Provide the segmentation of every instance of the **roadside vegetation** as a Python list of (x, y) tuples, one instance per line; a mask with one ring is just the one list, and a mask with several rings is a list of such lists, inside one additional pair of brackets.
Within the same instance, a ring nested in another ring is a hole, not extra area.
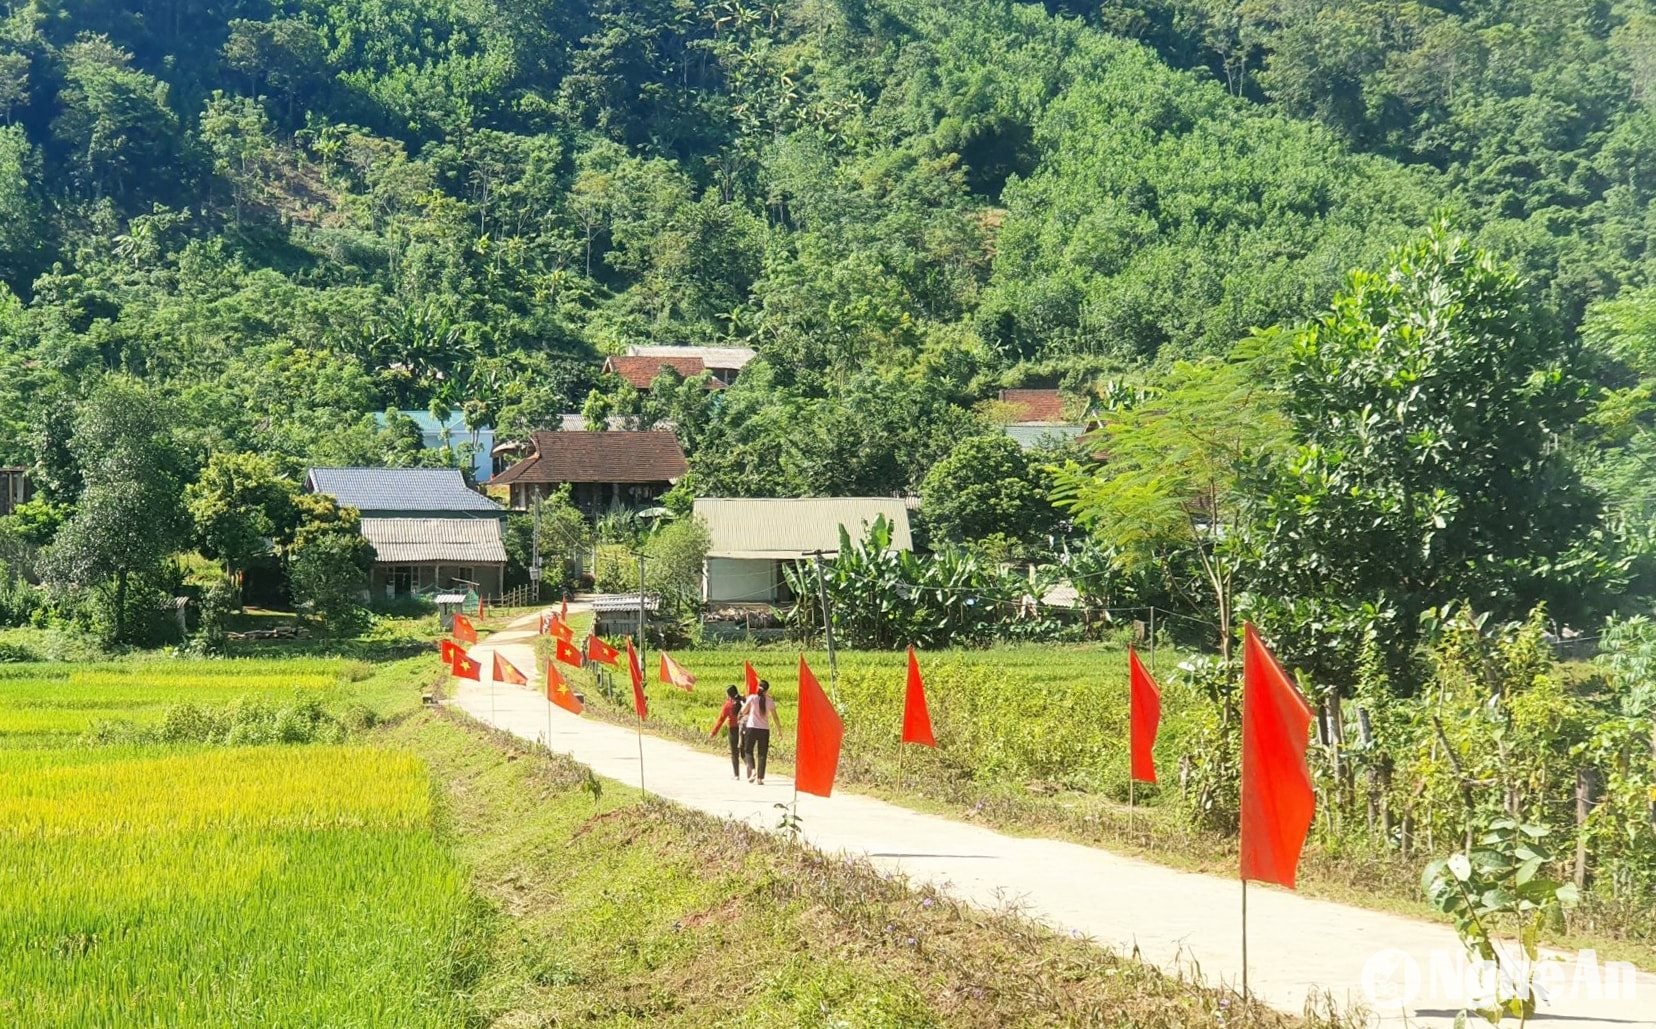
[[(107, 659), (95, 665), (14, 664), (0, 672), (0, 894), (12, 898), (0, 915), (0, 1014), (19, 1025), (151, 1021), (190, 1025), (304, 1023), (436, 1026), (604, 1021), (686, 1025), (1048, 1025), (1112, 1023), (1156, 1027), (1235, 1024), (1242, 1002), (1033, 925), (1013, 911), (983, 912), (784, 839), (675, 808), (592, 776), (569, 761), (432, 709), (421, 710), (421, 695), (438, 681), (428, 643), (420, 656), (379, 664), (345, 656)], [(1248, 1016), (1257, 1026), (1346, 1025), (1329, 1011), (1307, 1022), (1255, 1007)]]

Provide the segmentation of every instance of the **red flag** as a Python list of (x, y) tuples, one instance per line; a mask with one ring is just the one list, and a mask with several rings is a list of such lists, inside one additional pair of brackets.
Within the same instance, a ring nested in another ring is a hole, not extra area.
[(582, 652), (571, 642), (560, 637), (556, 642), (555, 657), (557, 661), (577, 667), (582, 666)]
[(457, 652), (451, 668), (452, 673), (457, 677), (481, 681), (481, 664), (463, 652)]
[(461, 614), (455, 614), (453, 621), (453, 628), (452, 633), (455, 639), (463, 643), (474, 645), (478, 642), (478, 637), (475, 629), (471, 621)]
[(936, 748), (936, 743), (933, 734), (923, 682), (913, 646), (908, 648), (908, 665), (907, 684), (901, 741)]
[(578, 715), (583, 712), (583, 705), (571, 690), (553, 662), (547, 665), (547, 699), (559, 707)]
[(593, 634), (586, 640), (586, 657), (591, 661), (608, 665), (612, 667), (618, 667), (619, 651)]
[(571, 627), (559, 617), (553, 616), (548, 622), (547, 634), (565, 642), (573, 643), (573, 632)]
[(523, 673), (497, 652), (493, 656), (493, 678), (497, 681), (515, 685), (527, 685), (527, 680)]
[(799, 663), (799, 709), (796, 730), (796, 788), (800, 791), (824, 797), (831, 796), (843, 737), (843, 723), (801, 655)]
[(440, 641), (438, 645), (442, 662), (452, 666), (456, 654), (464, 651), (453, 641), (446, 638)]
[(1310, 707), (1258, 637), (1252, 625), (1245, 622), (1244, 633), (1241, 780), (1241, 830), (1240, 869), (1241, 879), (1275, 883), (1294, 889), (1298, 861), (1314, 812), (1314, 791), (1305, 757), (1312, 715)]
[(639, 657), (629, 638), (626, 643), (629, 671), (634, 697), (635, 711), (641, 721), (647, 719), (648, 708), (644, 690), (644, 677), (641, 669)]
[(744, 676), (748, 695), (753, 695), (759, 693), (759, 677), (750, 662), (744, 661)]
[(1158, 686), (1140, 661), (1134, 649), (1129, 646), (1131, 779), (1152, 784), (1157, 781), (1153, 754), (1153, 747), (1158, 731), (1160, 716), (1160, 696)]
[(559, 619), (567, 623), (568, 619), (568, 602), (567, 597), (561, 600), (560, 606)]
[(659, 654), (658, 681), (664, 684), (672, 685), (686, 691), (691, 691), (696, 680), (695, 676), (672, 659), (664, 651)]

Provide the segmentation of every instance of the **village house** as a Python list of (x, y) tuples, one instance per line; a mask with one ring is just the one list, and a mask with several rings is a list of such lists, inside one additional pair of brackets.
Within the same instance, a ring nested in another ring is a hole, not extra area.
[(32, 483), (26, 468), (18, 466), (0, 467), (0, 516), (11, 515), (16, 508), (32, 499), (33, 493)]
[[(397, 412), (414, 422), (420, 431), (422, 447), (459, 453), (461, 446), (471, 447), (471, 473), (474, 481), (480, 483), (487, 481), (496, 469), (493, 464), (494, 430), (491, 426), (468, 427), (461, 412), (452, 412), (446, 420), (439, 421), (427, 410), (410, 409)], [(385, 413), (376, 413), (375, 421), (382, 429), (387, 421)]]
[(306, 491), (332, 496), (341, 505), (357, 509), (361, 516), (361, 533), (377, 551), (370, 579), (370, 593), (373, 598), (393, 598), (469, 587), (486, 596), (500, 594), (507, 560), (501, 529), (507, 512), (497, 504), (468, 486), (460, 471), (452, 469), (316, 468), (306, 474)]
[(757, 356), (754, 350), (746, 347), (722, 346), (629, 345), (625, 351), (625, 356), (650, 358), (671, 357), (692, 357), (700, 360), (703, 369), (712, 373), (714, 377), (726, 385), (733, 384), (743, 368)]
[(750, 348), (646, 345), (628, 346), (624, 354), (607, 358), (602, 369), (605, 373), (618, 375), (640, 392), (647, 393), (656, 377), (665, 369), (670, 368), (686, 379), (710, 372), (709, 389), (722, 389), (734, 383), (742, 368), (756, 355)]
[(703, 602), (709, 605), (775, 604), (792, 600), (783, 570), (801, 561), (810, 561), (818, 551), (827, 557), (838, 555), (842, 525), (853, 540), (862, 540), (867, 526), (883, 515), (892, 526), (891, 549), (905, 551), (913, 549), (907, 502), (900, 498), (834, 498), (783, 499), (701, 498), (694, 502), (694, 515), (705, 523), (711, 540), (703, 571)]
[(538, 431), (532, 435), (529, 454), (497, 475), (488, 484), (509, 489), (509, 508), (522, 511), (568, 484), (574, 505), (590, 519), (613, 510), (637, 510), (654, 505), (689, 470), (684, 453), (673, 433), (657, 431), (599, 431), (561, 432)]
[(1007, 420), (1003, 430), (1026, 451), (1076, 439), (1086, 430), (1083, 424), (1065, 417), (1063, 400), (1058, 389), (1019, 388), (1001, 390), (998, 397), (1000, 412)]

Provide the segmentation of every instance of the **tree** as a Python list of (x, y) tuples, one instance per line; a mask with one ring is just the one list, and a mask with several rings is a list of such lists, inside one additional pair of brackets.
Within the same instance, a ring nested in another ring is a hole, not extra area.
[[(1568, 369), (1560, 335), (1531, 304), (1525, 284), (1515, 273), (1439, 222), (1418, 240), (1397, 250), (1383, 271), (1354, 273), (1327, 313), (1300, 328), (1270, 330), (1261, 342), (1285, 349), (1284, 403), (1299, 442), (1269, 490), (1269, 527), (1260, 557), (1261, 586), (1280, 596), (1319, 599), (1327, 623), (1368, 604), (1383, 617), (1381, 644), (1394, 666), (1411, 650), (1421, 614), (1460, 599), (1504, 617), (1520, 617), (1543, 598), (1566, 606), (1581, 583), (1567, 580), (1568, 558), (1597, 514), (1597, 503), (1558, 446), (1559, 434), (1580, 414), (1582, 387)], [(1318, 639), (1290, 649), (1294, 660), (1317, 660)]]
[(272, 459), (249, 453), (215, 453), (196, 481), (186, 488), (184, 495), (197, 540), (206, 555), (223, 561), (227, 577), (232, 578), (265, 550), (290, 542), (297, 527), (296, 486), (280, 474)]
[(701, 598), (703, 567), (711, 542), (707, 526), (696, 517), (672, 520), (656, 528), (644, 542), (646, 583), (649, 589), (661, 595), (680, 614), (692, 612), (698, 607)]
[(292, 542), (285, 551), (292, 595), (297, 608), (307, 611), (332, 632), (347, 632), (360, 622), (363, 602), (369, 590), (368, 574), (375, 560), (374, 548), (360, 534), (360, 513), (354, 508), (340, 506), (330, 495), (306, 493), (296, 496), (297, 524)]
[(0, 281), (26, 281), (38, 267), (41, 204), (38, 192), (41, 179), (41, 164), (39, 155), (20, 126), (8, 125), (0, 128)]
[(131, 67), (131, 55), (112, 44), (106, 36), (87, 36), (63, 49), (65, 85), (59, 94), (61, 111), (53, 126), (54, 134), (76, 154), (77, 176), (90, 196), (97, 197), (109, 192), (124, 196), (135, 185), (160, 185), (163, 196), (175, 191), (176, 181), (139, 174), (146, 168), (174, 168), (180, 135), (177, 119), (167, 105), (167, 85)]
[(1228, 661), (1233, 634), (1233, 610), (1238, 575), (1255, 528), (1255, 476), (1288, 446), (1287, 427), (1268, 382), (1268, 355), (1244, 349), (1228, 360), (1212, 358), (1177, 364), (1160, 384), (1108, 418), (1102, 440), (1103, 461), (1088, 466), (1071, 460), (1056, 471), (1055, 499), (1112, 551), (1124, 571), (1157, 565), (1170, 582), (1180, 581), (1175, 565), (1188, 558), (1199, 566), (1217, 618), (1217, 644)]
[(997, 535), (1028, 544), (1039, 542), (1053, 530), (1059, 517), (1049, 498), (1051, 482), (1042, 457), (1025, 451), (1009, 436), (1000, 433), (970, 437), (962, 441), (926, 475), (920, 486), (921, 512), (933, 540), (981, 541)]
[(178, 458), (159, 400), (149, 389), (128, 378), (107, 379), (78, 410), (70, 446), (85, 481), (73, 516), (61, 527), (43, 559), (44, 578), (59, 593), (78, 594), (92, 589), (106, 592), (112, 606), (112, 643), (130, 642), (129, 587), (135, 577), (157, 571), (183, 542), (187, 531)]
[(337, 533), (325, 533), (315, 537), (296, 550), (290, 564), (289, 573), (292, 592), (296, 607), (307, 612), (331, 632), (342, 633), (354, 628), (360, 620), (364, 598), (369, 586), (367, 574), (358, 562), (359, 548), (349, 539)]

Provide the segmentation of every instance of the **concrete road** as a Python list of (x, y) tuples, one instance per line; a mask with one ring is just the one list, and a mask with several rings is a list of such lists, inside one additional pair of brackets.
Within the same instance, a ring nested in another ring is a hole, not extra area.
[[(798, 808), (805, 840), (826, 852), (856, 855), (990, 910), (1012, 905), (1060, 931), (1071, 932), (1211, 984), (1239, 987), (1241, 980), (1240, 886), (1235, 880), (1179, 871), (1069, 842), (1015, 837), (849, 793), (827, 799), (801, 795)], [(1311, 997), (1330, 998), (1343, 1009), (1362, 1008), (1376, 1025), (1448, 1027), (1467, 1000), (1467, 981), (1477, 979), (1455, 934), (1448, 927), (1299, 896), (1256, 884), (1249, 887), (1248, 988), (1261, 999), (1284, 1012), (1301, 1013)], [(472, 648), (487, 676), (496, 650), (531, 677), (532, 687), (462, 680), (451, 706), (526, 740), (542, 742), (608, 778), (636, 787), (640, 780), (640, 734), (619, 726), (570, 714), (544, 701), (533, 653), (536, 620), (530, 618)], [(732, 780), (728, 759), (644, 733), (642, 739), (644, 785), (652, 793), (712, 815), (774, 830), (780, 813), (773, 805), (792, 799), (792, 780), (772, 773), (763, 787)], [(1531, 1024), (1555, 1023), (1585, 1029), (1656, 1025), (1656, 976), (1568, 955), (1541, 964), (1541, 979), (1555, 986)]]

